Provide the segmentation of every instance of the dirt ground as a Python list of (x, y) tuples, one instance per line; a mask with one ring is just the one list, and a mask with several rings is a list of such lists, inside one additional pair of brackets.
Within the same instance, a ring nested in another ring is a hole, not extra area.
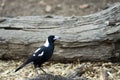
[(0, 0), (0, 16), (7, 16), (11, 17), (16, 16), (32, 16), (49, 15), (55, 15), (66, 16), (70, 16), (74, 15), (79, 16), (91, 14), (102, 10), (108, 7), (109, 5), (114, 3), (115, 2), (120, 2), (120, 0)]

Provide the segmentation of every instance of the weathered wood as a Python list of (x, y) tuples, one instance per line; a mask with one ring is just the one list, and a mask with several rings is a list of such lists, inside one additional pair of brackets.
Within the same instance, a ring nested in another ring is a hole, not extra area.
[(88, 80), (88, 79), (83, 77), (75, 78), (76, 79), (72, 78), (69, 78), (58, 75), (54, 75), (50, 74), (51, 75), (41, 75), (38, 77), (37, 77), (30, 79), (23, 79), (26, 80)]
[(70, 17), (54, 16), (21, 16), (9, 18), (10, 17), (1, 17), (0, 20), (0, 58), (5, 59), (20, 59), (24, 57), (27, 57), (29, 53), (30, 54), (40, 45), (42, 45), (48, 35), (52, 34), (61, 36), (62, 37), (61, 41), (56, 43), (55, 54), (52, 59), (52, 60), (64, 62), (71, 61), (78, 59), (81, 61), (110, 61), (110, 59), (116, 59), (115, 55), (117, 54), (112, 52), (117, 49), (114, 49), (113, 48), (112, 44), (115, 40), (118, 43), (120, 36), (120, 3), (115, 3), (115, 4), (111, 6), (107, 9), (97, 13), (85, 16), (74, 16)]
[(75, 80), (71, 78), (66, 78), (62, 76), (49, 74), (50, 75), (41, 75), (38, 77), (37, 77), (30, 79), (24, 79), (27, 80)]

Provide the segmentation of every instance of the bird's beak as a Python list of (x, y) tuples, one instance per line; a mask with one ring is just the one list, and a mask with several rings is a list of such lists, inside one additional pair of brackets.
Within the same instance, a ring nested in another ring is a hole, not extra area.
[(55, 35), (54, 40), (58, 40), (62, 38), (58, 36), (56, 36)]

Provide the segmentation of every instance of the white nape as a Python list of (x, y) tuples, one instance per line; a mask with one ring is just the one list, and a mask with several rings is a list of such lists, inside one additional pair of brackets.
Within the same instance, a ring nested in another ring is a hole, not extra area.
[(44, 53), (44, 51), (41, 51), (43, 52), (38, 55), (38, 56), (42, 56)]
[(50, 46), (49, 45), (48, 39), (47, 39), (44, 45), (46, 47)]

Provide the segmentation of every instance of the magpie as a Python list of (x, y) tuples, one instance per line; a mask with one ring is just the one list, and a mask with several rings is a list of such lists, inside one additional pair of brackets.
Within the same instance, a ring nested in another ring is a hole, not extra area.
[[(46, 73), (41, 67), (41, 65), (50, 59), (53, 54), (54, 48), (54, 42), (59, 39), (61, 38), (59, 36), (52, 35), (48, 36), (48, 38), (46, 40), (45, 44), (38, 48), (33, 54), (29, 56), (27, 60), (19, 67), (14, 71), (16, 72), (25, 66), (30, 63), (33, 63), (35, 69), (38, 68), (39, 68), (45, 73)], [(38, 75), (38, 72), (37, 73)]]

